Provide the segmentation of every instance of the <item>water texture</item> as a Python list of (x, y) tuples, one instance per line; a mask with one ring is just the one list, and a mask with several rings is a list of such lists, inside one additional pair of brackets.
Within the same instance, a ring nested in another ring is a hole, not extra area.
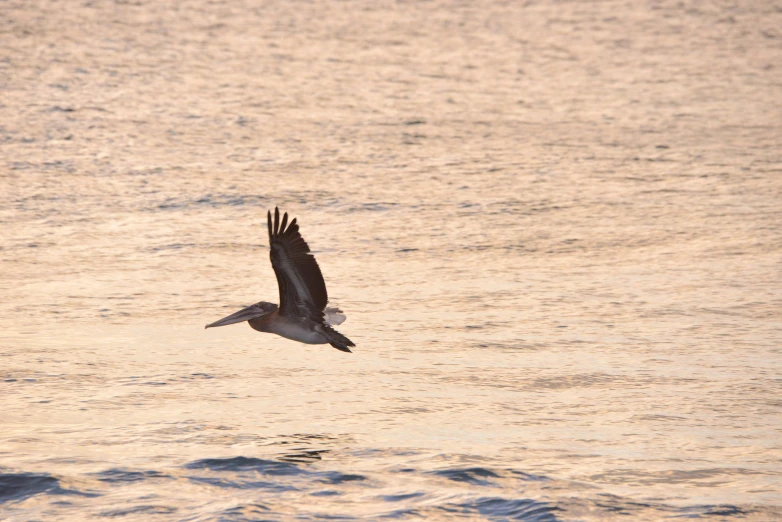
[[(494, 2), (13, 1), (0, 5), (0, 318), (0, 520), (243, 521), (309, 519), (450, 519), (551, 521), (650, 520), (768, 521), (782, 519), (782, 36), (782, 6), (767, 2)], [(326, 276), (330, 297), (349, 317), (339, 328), (358, 345), (352, 355), (258, 333), (243, 325), (204, 330), (203, 325), (259, 300), (278, 301), (276, 281), (268, 260), (265, 214), (276, 205), (296, 217)]]

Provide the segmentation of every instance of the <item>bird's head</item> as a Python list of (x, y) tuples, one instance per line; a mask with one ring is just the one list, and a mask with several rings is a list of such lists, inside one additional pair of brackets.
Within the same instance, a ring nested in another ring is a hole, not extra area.
[(228, 325), (260, 318), (267, 316), (275, 312), (278, 307), (276, 304), (267, 302), (259, 302), (212, 323), (206, 325), (205, 328), (224, 326)]

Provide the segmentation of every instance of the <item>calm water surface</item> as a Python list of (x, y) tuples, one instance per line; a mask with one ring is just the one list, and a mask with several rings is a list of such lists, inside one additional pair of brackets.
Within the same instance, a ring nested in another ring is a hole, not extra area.
[[(0, 316), (0, 519), (18, 521), (116, 518), (121, 520), (466, 519), (553, 521), (697, 519), (716, 520), (782, 519), (782, 211), (781, 11), (755, 1), (687, 7), (675, 2), (396, 4), (141, 2), (5, 2), (0, 115)], [(243, 325), (204, 331), (203, 325), (256, 301), (279, 299), (267, 249), (265, 213), (276, 205), (299, 219), (303, 235), (317, 255), (333, 301), (349, 315), (340, 329), (358, 345), (353, 354), (260, 334)]]

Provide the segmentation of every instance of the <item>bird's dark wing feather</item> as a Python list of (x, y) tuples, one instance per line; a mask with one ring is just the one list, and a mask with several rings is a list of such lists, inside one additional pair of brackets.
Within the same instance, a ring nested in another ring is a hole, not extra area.
[(288, 225), (288, 214), (284, 214), (281, 223), (279, 210), (275, 207), (274, 221), (270, 211), (268, 215), (268, 224), (271, 262), (278, 281), (280, 300), (279, 314), (291, 316), (307, 316), (319, 322), (323, 321), (323, 311), (328, 301), (328, 297), (324, 280), (319, 267), (307, 244), (299, 233), (299, 228), (295, 218)]

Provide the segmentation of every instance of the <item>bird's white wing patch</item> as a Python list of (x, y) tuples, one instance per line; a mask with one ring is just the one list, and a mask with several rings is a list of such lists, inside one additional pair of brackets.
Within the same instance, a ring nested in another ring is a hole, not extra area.
[(331, 326), (336, 326), (342, 324), (346, 319), (346, 315), (339, 309), (335, 307), (325, 307), (324, 312), (325, 321)]

